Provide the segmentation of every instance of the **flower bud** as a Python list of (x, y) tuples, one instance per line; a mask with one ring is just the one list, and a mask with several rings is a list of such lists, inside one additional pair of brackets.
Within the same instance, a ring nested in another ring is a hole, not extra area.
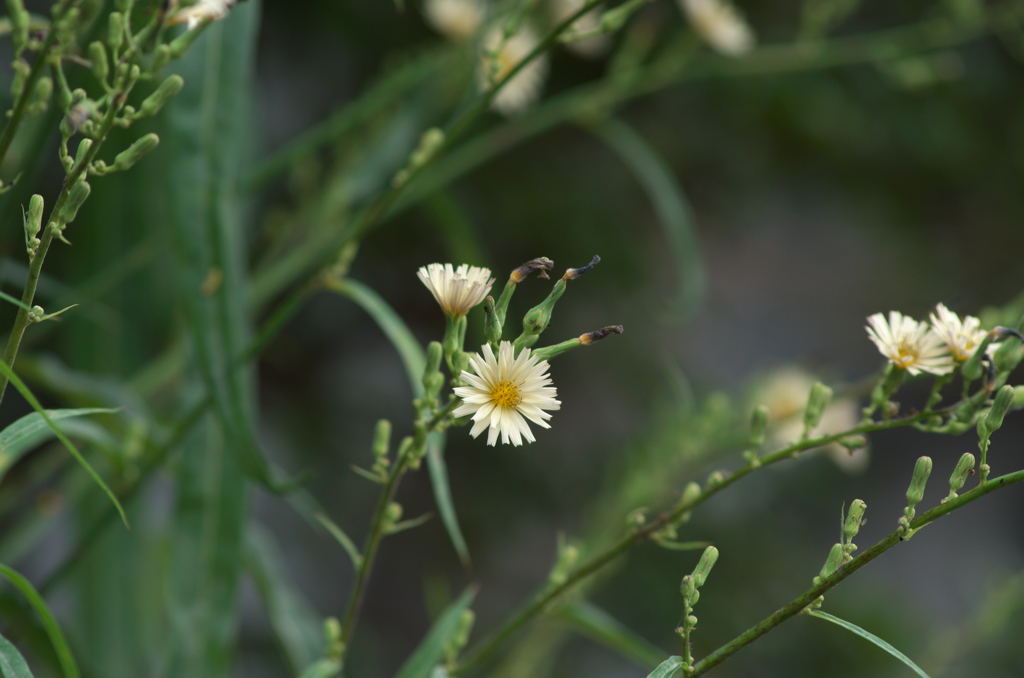
[(69, 192), (60, 214), (60, 221), (64, 224), (69, 224), (73, 222), (79, 209), (89, 196), (92, 188), (86, 180), (80, 180), (71, 188)]
[(124, 21), (122, 12), (115, 11), (110, 13), (108, 20), (108, 28), (107, 43), (111, 50), (115, 52), (121, 47), (124, 39)]
[(25, 215), (24, 224), (27, 242), (30, 243), (38, 236), (40, 230), (44, 207), (44, 201), (41, 195), (36, 194), (31, 196), (28, 209)]
[(999, 429), (1002, 425), (1005, 415), (1013, 403), (1015, 394), (1014, 387), (1005, 384), (998, 392), (991, 408), (985, 417), (983, 417), (979, 423), (979, 427), (983, 426), (989, 435)]
[(377, 423), (374, 436), (373, 449), (373, 453), (376, 460), (387, 458), (389, 449), (392, 430), (391, 422), (385, 419), (381, 419)]
[(969, 475), (973, 474), (973, 470), (975, 463), (975, 458), (973, 454), (969, 453), (964, 453), (959, 460), (949, 481), (950, 494), (941, 502), (944, 503), (958, 496), (957, 492), (964, 486)]
[(94, 41), (89, 45), (88, 52), (89, 59), (92, 63), (92, 70), (93, 74), (100, 83), (107, 83), (107, 79), (109, 74), (109, 64), (106, 49), (103, 43), (99, 41)]
[(763, 404), (756, 407), (751, 416), (750, 433), (748, 440), (748, 447), (755, 452), (764, 444), (766, 438), (768, 421), (770, 414), (769, 408)]
[(911, 482), (906, 494), (907, 506), (911, 509), (923, 500), (926, 484), (933, 467), (933, 463), (931, 458), (926, 456), (921, 456), (916, 462)]
[(854, 435), (845, 437), (837, 441), (842, 446), (851, 452), (867, 447), (867, 440), (865, 436), (861, 435)]
[(7, 0), (7, 6), (10, 17), (12, 28), (12, 39), (15, 52), (19, 53), (27, 46), (30, 21), (30, 14), (25, 10), (22, 0)]
[(847, 543), (851, 543), (853, 538), (856, 536), (863, 522), (864, 516), (866, 509), (866, 503), (859, 499), (855, 499), (852, 503), (845, 519), (842, 531), (844, 537)]
[(498, 317), (495, 307), (495, 301), (493, 296), (487, 296), (483, 304), (485, 316), (485, 321), (484, 328), (485, 340), (493, 346), (497, 346), (500, 342), (502, 334), (502, 321)]
[(1024, 409), (1024, 386), (1015, 386), (1014, 389), (1014, 398), (1012, 408), (1016, 410)]
[(712, 546), (708, 546), (703, 553), (697, 565), (692, 573), (696, 587), (703, 586), (711, 570), (717, 561), (719, 554), (718, 548)]
[(819, 573), (819, 577), (823, 578), (831, 575), (838, 569), (843, 562), (844, 558), (844, 550), (842, 544), (837, 543), (832, 547), (825, 563)]
[(139, 138), (130, 146), (115, 157), (113, 167), (114, 170), (126, 170), (130, 168), (159, 145), (159, 137), (153, 133), (149, 133)]
[(175, 96), (179, 93), (185, 83), (183, 79), (180, 75), (174, 74), (164, 80), (158, 88), (148, 97), (142, 102), (134, 118), (140, 118), (155, 115)]
[(581, 345), (588, 345), (600, 340), (612, 334), (622, 334), (624, 329), (622, 325), (618, 325), (616, 326), (607, 326), (598, 330), (584, 334), (579, 337), (578, 338)]
[(820, 422), (825, 408), (831, 400), (833, 393), (831, 388), (820, 382), (816, 382), (813, 386), (810, 393), (804, 416), (804, 435), (808, 437)]
[(47, 76), (43, 76), (38, 79), (33, 90), (31, 101), (29, 108), (29, 112), (34, 113), (42, 112), (46, 110), (53, 93), (53, 80)]
[(546, 257), (540, 257), (529, 261), (518, 267), (510, 274), (509, 283), (517, 284), (526, 279), (531, 272), (538, 271), (538, 278), (548, 279), (547, 271), (553, 268), (554, 262)]

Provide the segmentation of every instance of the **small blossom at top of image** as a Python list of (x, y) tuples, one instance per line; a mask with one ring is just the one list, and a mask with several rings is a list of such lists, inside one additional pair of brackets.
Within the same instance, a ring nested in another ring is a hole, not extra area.
[(740, 13), (726, 0), (679, 0), (680, 5), (695, 32), (716, 51), (728, 56), (739, 56), (753, 49), (755, 41), (753, 32)]
[(457, 41), (467, 40), (477, 33), (483, 24), (487, 14), (487, 6), (484, 0), (426, 0), (423, 6), (423, 13), (426, 20), (433, 29), (450, 40)]
[[(481, 67), (479, 71), (478, 82), (480, 90), (486, 90), (504, 79), (540, 44), (536, 34), (530, 27), (524, 25), (511, 37), (506, 37), (500, 27), (495, 27), (489, 31), (484, 41)], [(491, 107), (504, 115), (514, 115), (527, 109), (538, 100), (548, 71), (547, 54), (541, 54), (533, 59), (512, 77), (497, 93), (491, 103)]]
[(200, 22), (207, 19), (212, 20), (220, 20), (226, 17), (230, 9), (241, 0), (197, 0), (196, 2), (180, 9), (171, 16), (168, 22), (170, 25), (186, 22), (188, 31), (195, 28)]
[[(930, 323), (933, 330), (945, 344), (955, 362), (962, 363), (971, 357), (987, 335), (986, 331), (982, 329), (980, 320), (973, 316), (965, 316), (962, 321), (958, 315), (952, 312), (940, 302), (934, 313), (930, 314)], [(989, 345), (990, 350), (995, 350), (998, 345)]]
[(490, 269), (463, 264), (456, 268), (451, 264), (432, 263), (419, 269), (417, 275), (432, 294), (447, 316), (457, 318), (466, 315), (470, 309), (481, 303), (486, 297), (494, 283)]
[(490, 345), (484, 344), (480, 354), (471, 355), (469, 361), (471, 371), (462, 371), (461, 378), (468, 385), (454, 388), (454, 392), (464, 402), (453, 412), (456, 417), (472, 415), (473, 425), (469, 435), (477, 437), (486, 429), (488, 433), (487, 445), (495, 446), (500, 433), (503, 444), (521, 445), (523, 441), (534, 442), (535, 438), (526, 419), (544, 428), (551, 428), (545, 420), (552, 418), (545, 410), (558, 410), (560, 405), (548, 374), (549, 362), (532, 357), (530, 349), (523, 348), (516, 358), (511, 342), (501, 341), (496, 357)]
[(926, 323), (917, 321), (896, 311), (890, 311), (888, 319), (881, 313), (877, 313), (867, 318), (869, 325), (865, 327), (871, 340), (882, 354), (895, 366), (905, 370), (913, 376), (923, 371), (935, 374), (944, 374), (952, 371), (954, 365), (944, 342)]

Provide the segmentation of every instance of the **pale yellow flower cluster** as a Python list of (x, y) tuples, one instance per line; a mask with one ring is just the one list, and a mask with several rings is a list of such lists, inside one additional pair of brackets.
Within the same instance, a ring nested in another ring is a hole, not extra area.
[(888, 319), (880, 312), (869, 317), (866, 329), (871, 340), (891, 363), (913, 375), (923, 372), (939, 375), (951, 372), (957, 365), (966, 361), (974, 354), (987, 335), (978, 318), (971, 316), (961, 318), (940, 303), (930, 317), (930, 323), (915, 320), (896, 311), (890, 311)]

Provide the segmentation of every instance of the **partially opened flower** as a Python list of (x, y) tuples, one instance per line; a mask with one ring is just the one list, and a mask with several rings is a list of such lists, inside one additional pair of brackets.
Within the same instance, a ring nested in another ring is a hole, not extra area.
[[(483, 45), (483, 57), (478, 79), (480, 89), (485, 90), (502, 81), (537, 47), (539, 41), (532, 29), (524, 25), (512, 37), (506, 37), (500, 27), (495, 27), (488, 33)], [(547, 54), (541, 54), (528, 63), (507, 82), (497, 93), (491, 103), (491, 107), (505, 115), (510, 115), (523, 111), (538, 100), (548, 69)]]
[(546, 421), (552, 416), (544, 410), (558, 410), (560, 405), (548, 374), (549, 362), (532, 357), (530, 349), (522, 349), (516, 358), (511, 342), (501, 341), (496, 358), (490, 345), (485, 343), (480, 354), (470, 355), (469, 362), (471, 371), (462, 371), (461, 379), (469, 385), (455, 388), (454, 393), (464, 401), (453, 413), (458, 417), (472, 415), (473, 425), (470, 434), (475, 438), (488, 429), (487, 445), (495, 446), (500, 433), (503, 444), (521, 445), (524, 439), (528, 442), (536, 441), (526, 419), (544, 428), (551, 428)]
[(479, 29), (485, 20), (487, 12), (487, 6), (484, 0), (426, 0), (423, 6), (423, 13), (428, 23), (436, 30), (450, 40), (461, 41), (472, 37)]
[(453, 318), (457, 318), (466, 315), (470, 309), (482, 302), (486, 297), (494, 282), (489, 269), (462, 264), (457, 269), (451, 264), (432, 263), (419, 269), (417, 275), (437, 301), (446, 315)]
[(679, 0), (682, 9), (694, 30), (715, 50), (728, 56), (737, 56), (747, 52), (753, 47), (755, 41), (754, 34), (739, 12), (726, 0)]
[[(945, 344), (955, 362), (962, 363), (971, 357), (988, 334), (981, 327), (980, 321), (977, 317), (965, 316), (962, 321), (958, 315), (952, 312), (940, 302), (935, 313), (930, 314), (930, 322), (933, 330)], [(988, 349), (993, 350), (998, 346), (990, 345)]]
[(896, 311), (891, 311), (887, 322), (883, 314), (877, 313), (869, 317), (867, 329), (869, 337), (879, 350), (891, 363), (913, 375), (923, 372), (942, 374), (950, 372), (955, 366), (943, 340), (924, 323), (915, 320)]
[(191, 30), (203, 20), (219, 20), (225, 18), (232, 7), (241, 0), (197, 0), (196, 2), (179, 10), (172, 15), (168, 21), (170, 25), (187, 22), (187, 29)]

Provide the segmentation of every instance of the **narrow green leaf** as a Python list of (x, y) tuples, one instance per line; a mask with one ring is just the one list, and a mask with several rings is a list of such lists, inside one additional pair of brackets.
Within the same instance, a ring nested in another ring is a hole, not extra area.
[(654, 671), (649, 674), (647, 678), (671, 678), (682, 666), (682, 656), (671, 656), (659, 665)]
[(444, 610), (421, 643), (397, 673), (394, 678), (429, 678), (436, 665), (442, 660), (445, 647), (450, 642), (458, 627), (462, 612), (468, 608), (476, 594), (475, 586), (465, 590), (461, 596)]
[(29, 581), (16, 571), (0, 563), (0, 574), (13, 584), (24, 596), (40, 617), (47, 634), (56, 653), (65, 678), (79, 678), (79, 670), (65, 638), (52, 614), (43, 599)]
[(623, 121), (611, 118), (594, 128), (595, 133), (615, 151), (630, 169), (650, 199), (678, 264), (676, 268), (680, 272), (679, 289), (669, 311), (678, 321), (684, 321), (697, 311), (705, 295), (706, 279), (690, 208), (683, 192), (671, 171), (645, 140)]
[(661, 547), (670, 550), (684, 551), (705, 549), (706, 547), (711, 545), (711, 542), (702, 541), (686, 542), (678, 542), (666, 540), (658, 540), (656, 543)]
[(85, 459), (76, 447), (57, 426), (55, 422), (23, 382), (11, 369), (6, 363), (0, 360), (0, 370), (9, 380), (46, 423), (56, 436), (65, 446), (78, 462), (104, 491), (117, 509), (126, 527), (130, 527), (123, 508), (115, 495), (92, 467)]
[(18, 307), (26, 310), (31, 312), (31, 308), (26, 305), (21, 301), (12, 296), (0, 291), (0, 299), (8, 302)]
[(24, 659), (18, 651), (18, 649), (0, 634), (0, 674), (5, 678), (33, 678), (28, 666)]
[(288, 582), (279, 550), (267, 531), (253, 524), (246, 532), (245, 568), (260, 592), (268, 618), (293, 670), (297, 674), (323, 656), (324, 648), (323, 625), (319, 617), (301, 593)]
[(343, 530), (322, 513), (315, 514), (315, 517), (332, 535), (340, 544), (349, 556), (354, 567), (357, 571), (361, 567), (362, 561), (362, 557), (354, 543)]
[(300, 676), (300, 678), (333, 678), (341, 673), (342, 666), (338, 661), (330, 659), (322, 659), (309, 666)]
[(466, 541), (461, 531), (452, 496), (443, 452), (445, 443), (445, 433), (433, 433), (428, 436), (427, 443), (428, 447), (427, 456), (428, 468), (435, 500), (440, 516), (454, 548), (464, 567), (468, 568), (471, 563), (471, 559)]
[[(0, 432), (0, 482), (5, 474), (24, 454), (51, 437), (53, 432), (49, 425), (40, 413), (36, 412), (24, 416), (11, 424)], [(98, 413), (113, 413), (119, 410), (102, 408), (88, 408), (84, 409), (46, 410), (52, 422), (64, 419)], [(62, 425), (62, 429), (67, 429), (66, 425)]]
[(423, 349), (407, 326), (388, 304), (372, 289), (351, 279), (329, 282), (330, 288), (348, 297), (366, 311), (381, 329), (397, 351), (404, 365), (414, 395), (418, 397), (423, 391), (422, 381), (425, 368), (425, 355)]
[(839, 618), (827, 613), (815, 610), (807, 613), (811, 616), (817, 617), (831, 622), (871, 642), (903, 663), (922, 678), (930, 678), (927, 674), (910, 659), (890, 644), (882, 639), (852, 623)]
[(427, 522), (433, 515), (428, 513), (429, 514), (424, 514), (416, 518), (403, 521), (397, 523), (386, 533), (390, 535), (415, 528)]
[(664, 656), (663, 651), (606, 613), (584, 599), (558, 608), (557, 615), (595, 640), (644, 666), (657, 666)]

